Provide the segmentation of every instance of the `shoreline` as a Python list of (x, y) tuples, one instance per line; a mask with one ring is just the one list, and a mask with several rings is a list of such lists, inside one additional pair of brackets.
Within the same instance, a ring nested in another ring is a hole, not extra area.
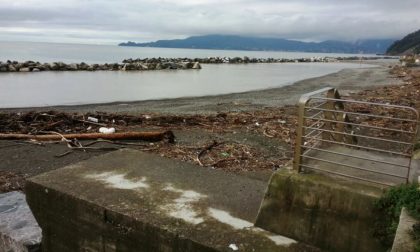
[[(328, 80), (331, 86), (338, 87), (341, 94), (355, 99), (371, 101), (379, 98), (391, 104), (408, 105), (418, 108), (420, 99), (417, 91), (419, 83), (420, 70), (412, 74), (400, 67), (390, 69), (386, 64), (378, 67), (365, 69), (345, 69), (336, 73), (297, 82), (293, 85), (281, 88), (211, 97), (185, 98), (125, 103), (100, 104), (90, 105), (32, 108), (9, 110), (0, 109), (4, 132), (29, 134), (47, 130), (62, 133), (98, 132), (100, 126), (84, 122), (85, 117), (91, 116), (99, 119), (101, 123), (114, 128), (119, 132), (153, 130), (172, 130), (176, 139), (175, 145), (164, 143), (142, 143), (130, 147), (169, 158), (247, 176), (266, 181), (270, 178), (272, 171), (278, 169), (288, 163), (292, 157), (297, 122), (296, 107), (283, 105), (295, 105), (295, 101), (302, 93), (320, 88)], [(127, 148), (117, 143), (98, 143), (97, 147), (105, 149), (88, 151), (70, 151), (65, 143), (38, 144), (8, 140), (0, 141), (0, 158), (5, 161), (0, 166), (0, 191), (22, 190), (26, 178), (109, 152), (109, 148)], [(219, 144), (200, 158), (197, 163), (197, 154), (215, 143)], [(219, 155), (227, 152), (229, 156)], [(392, 84), (396, 85), (381, 88)]]
[[(186, 97), (162, 99), (137, 101), (120, 101), (105, 103), (73, 105), (67, 105), (36, 107), (10, 108), (0, 108), (0, 112), (14, 112), (55, 110), (69, 112), (78, 112), (82, 113), (98, 111), (112, 113), (123, 113), (128, 114), (147, 113), (180, 114), (215, 114), (220, 112), (235, 111), (252, 111), (269, 107), (281, 107), (287, 105), (294, 105), (302, 94), (327, 86), (337, 87), (344, 96), (350, 92), (354, 92), (373, 87), (400, 84), (402, 81), (394, 77), (389, 73), (389, 66), (393, 65), (397, 62), (372, 61), (363, 63), (375, 64), (377, 67), (367, 68), (344, 69), (337, 72), (318, 77), (301, 80), (282, 87), (228, 94), (193, 97)], [(353, 61), (350, 63), (357, 63)]]

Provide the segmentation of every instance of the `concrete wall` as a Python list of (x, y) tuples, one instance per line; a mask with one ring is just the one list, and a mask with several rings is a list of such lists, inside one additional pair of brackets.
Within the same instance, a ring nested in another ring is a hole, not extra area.
[(198, 251), (209, 252), (215, 250), (194, 242), (188, 239), (183, 239), (169, 232), (165, 232), (164, 228), (159, 229), (118, 213), (106, 210), (102, 208), (68, 195), (49, 189), (28, 181), (26, 185), (26, 191), (28, 202), (33, 212), (37, 213), (35, 216), (42, 229), (43, 236), (42, 247), (42, 252), (75, 252), (79, 251), (90, 252), (97, 251), (108, 252), (117, 251), (121, 252), (142, 251), (166, 251), (177, 252)]
[(386, 251), (372, 236), (372, 228), (373, 214), (371, 210), (374, 202), (382, 193), (381, 189), (351, 181), (342, 180), (314, 174), (297, 174), (285, 169), (274, 174), (271, 179), (256, 222), (256, 226), (284, 235), (329, 251), (338, 251), (342, 252), (351, 251), (365, 252)]

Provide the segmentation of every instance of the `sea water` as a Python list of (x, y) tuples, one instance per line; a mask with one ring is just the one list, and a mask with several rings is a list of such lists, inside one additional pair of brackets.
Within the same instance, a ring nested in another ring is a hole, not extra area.
[[(285, 86), (304, 79), (316, 77), (336, 72), (346, 68), (372, 67), (371, 65), (344, 63), (274, 63), (270, 64), (221, 64), (217, 65), (205, 64), (201, 70), (175, 70), (141, 71), (126, 72), (122, 71), (70, 72), (4, 73), (0, 73), (0, 108), (49, 106), (56, 105), (71, 105), (101, 103), (121, 101), (121, 102), (196, 96), (216, 95), (266, 89)], [(206, 57), (241, 57), (245, 56), (263, 58), (298, 58), (352, 56), (348, 54), (330, 54), (308, 53), (252, 51), (147, 48), (125, 47), (102, 45), (55, 44), (49, 43), (9, 42), (0, 42), (0, 61), (13, 60), (23, 61), (30, 60), (45, 62), (62, 61), (68, 63), (105, 63), (120, 62), (126, 58), (175, 57), (201, 58)]]

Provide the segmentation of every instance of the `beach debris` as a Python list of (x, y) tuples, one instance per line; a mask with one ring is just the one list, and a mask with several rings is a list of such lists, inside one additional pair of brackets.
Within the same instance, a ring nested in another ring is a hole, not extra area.
[(22, 134), (8, 134), (0, 133), (0, 140), (25, 140), (48, 141), (59, 141), (63, 139), (71, 139), (86, 140), (97, 139), (120, 140), (132, 140), (155, 141), (160, 141), (164, 140), (170, 143), (174, 142), (174, 135), (172, 131), (150, 131), (148, 132), (135, 132), (113, 133), (106, 134), (100, 133), (87, 133), (65, 134), (61, 134), (57, 133), (53, 134), (38, 135)]
[(22, 191), (25, 184), (25, 176), (23, 175), (8, 171), (0, 171), (0, 193), (6, 192), (19, 190)]
[[(296, 106), (286, 106), (282, 108), (267, 108), (257, 111), (222, 112), (208, 115), (169, 115), (154, 113), (136, 114), (138, 115), (100, 112), (82, 114), (78, 113), (68, 113), (53, 111), (49, 111), (10, 113), (0, 113), (0, 133), (4, 133), (38, 135), (50, 131), (56, 132), (64, 135), (68, 134), (97, 133), (100, 127), (114, 127), (117, 132), (126, 132), (142, 130), (160, 131), (173, 130), (185, 132), (189, 135), (199, 134), (203, 140), (208, 135), (221, 137), (211, 138), (207, 141), (200, 140), (192, 146), (184, 141), (180, 141), (175, 144), (167, 144), (166, 141), (150, 142), (145, 145), (141, 142), (133, 141), (129, 144), (127, 141), (107, 139), (107, 142), (93, 139), (99, 146), (94, 149), (84, 149), (75, 144), (69, 153), (53, 153), (58, 157), (72, 153), (76, 150), (95, 150), (106, 151), (126, 147), (134, 148), (155, 153), (159, 155), (217, 169), (222, 169), (234, 172), (264, 170), (271, 170), (275, 167), (280, 167), (290, 159), (292, 146), (294, 139), (294, 132), (296, 121)], [(286, 135), (288, 148), (282, 147), (276, 151), (265, 152), (258, 146), (251, 145), (248, 141), (225, 139), (223, 135), (228, 134), (233, 135), (250, 134), (259, 138), (264, 136), (264, 131), (269, 133), (271, 140), (282, 142)], [(101, 122), (101, 126), (87, 120), (88, 116), (96, 118)], [(92, 147), (82, 139), (77, 139), (86, 147)], [(287, 120), (286, 124), (279, 124), (277, 120)], [(98, 133), (100, 138), (105, 138), (106, 134)], [(29, 144), (28, 140), (18, 140), (22, 143)], [(32, 141), (36, 143), (49, 144), (49, 142)], [(57, 137), (57, 142), (61, 142), (61, 138)], [(256, 121), (261, 126), (255, 126)], [(110, 147), (102, 149), (98, 147)], [(281, 154), (280, 159), (277, 153)], [(188, 133), (189, 131), (198, 133)]]
[(235, 244), (231, 244), (230, 243), (229, 248), (235, 251), (239, 250), (238, 246)]
[(100, 121), (96, 118), (94, 117), (90, 117), (90, 116), (86, 119), (91, 122), (97, 123)]
[(105, 134), (111, 134), (115, 133), (116, 129), (115, 131), (115, 128), (111, 127), (113, 128), (100, 127), (102, 128), (99, 128), (99, 132)]

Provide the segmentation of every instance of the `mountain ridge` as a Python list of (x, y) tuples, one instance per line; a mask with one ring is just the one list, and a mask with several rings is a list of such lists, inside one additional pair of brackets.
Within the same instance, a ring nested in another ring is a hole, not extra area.
[(155, 47), (168, 48), (210, 49), (229, 50), (265, 51), (288, 51), (311, 52), (338, 53), (363, 53), (382, 54), (386, 52), (386, 50), (395, 40), (391, 39), (369, 40), (360, 40), (353, 43), (331, 40), (320, 42), (307, 42), (278, 38), (266, 38), (250, 37), (231, 35), (205, 35), (203, 36), (192, 36), (184, 39), (162, 40), (158, 40), (153, 42), (137, 43), (130, 41), (124, 43), (120, 43), (119, 46)]
[(420, 29), (407, 35), (403, 38), (400, 40), (395, 41), (387, 50), (386, 53), (390, 55), (408, 54), (411, 53), (420, 53)]

